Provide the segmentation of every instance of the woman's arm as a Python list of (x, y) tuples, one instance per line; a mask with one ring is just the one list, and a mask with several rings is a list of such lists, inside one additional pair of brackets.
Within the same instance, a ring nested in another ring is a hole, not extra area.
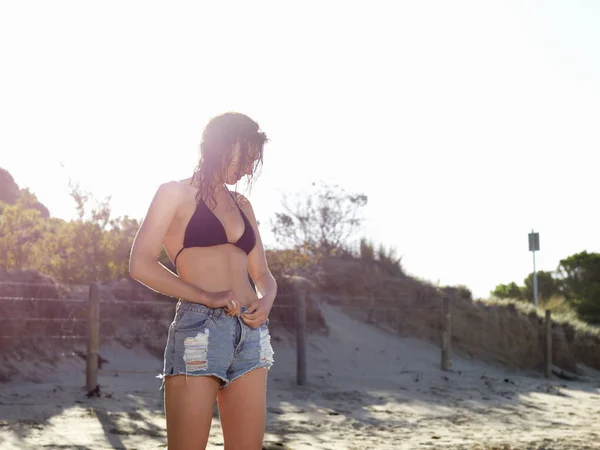
[(192, 302), (200, 303), (213, 308), (222, 307), (227, 305), (231, 296), (230, 292), (212, 293), (203, 290), (196, 286), (184, 281), (160, 263), (158, 259), (163, 246), (163, 241), (170, 225), (177, 212), (179, 205), (183, 202), (185, 193), (183, 186), (174, 181), (160, 185), (151, 203), (146, 216), (135, 237), (129, 261), (129, 272), (131, 277), (153, 290), (162, 294)]
[(256, 244), (254, 248), (248, 256), (248, 270), (253, 280), (260, 295), (259, 301), (260, 307), (257, 315), (251, 313), (245, 316), (251, 323), (256, 317), (257, 327), (266, 317), (261, 316), (261, 309), (267, 316), (273, 304), (277, 293), (277, 284), (275, 279), (268, 268), (265, 252), (255, 215), (250, 202), (244, 198), (241, 207), (246, 215), (254, 230), (256, 237)]

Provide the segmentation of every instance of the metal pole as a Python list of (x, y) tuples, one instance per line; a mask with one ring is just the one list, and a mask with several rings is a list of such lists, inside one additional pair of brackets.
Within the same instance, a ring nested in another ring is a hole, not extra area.
[[(538, 305), (538, 289), (537, 276), (535, 262), (535, 247), (534, 245), (533, 252), (533, 281), (534, 299), (534, 303), (537, 309)], [(532, 228), (532, 233), (534, 233), (534, 231)]]

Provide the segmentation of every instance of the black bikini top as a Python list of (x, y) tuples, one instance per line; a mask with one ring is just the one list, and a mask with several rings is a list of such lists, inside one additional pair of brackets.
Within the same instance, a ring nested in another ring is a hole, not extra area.
[(183, 246), (176, 255), (174, 261), (174, 265), (176, 265), (177, 258), (184, 249), (194, 247), (207, 247), (225, 244), (232, 244), (249, 254), (256, 244), (256, 237), (253, 229), (246, 216), (237, 203), (231, 192), (228, 191), (234, 200), (244, 222), (244, 231), (240, 238), (235, 242), (230, 242), (227, 237), (225, 229), (222, 223), (210, 209), (203, 199), (198, 202), (196, 208), (185, 229), (184, 236)]

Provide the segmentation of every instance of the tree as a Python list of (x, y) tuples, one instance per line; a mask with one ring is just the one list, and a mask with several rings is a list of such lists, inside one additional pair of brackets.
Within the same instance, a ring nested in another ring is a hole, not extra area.
[(50, 275), (54, 278), (63, 282), (73, 282), (78, 279), (78, 275), (81, 271), (80, 262), (76, 255), (77, 251), (73, 245), (75, 238), (75, 228), (72, 222), (65, 222), (64, 220), (56, 218), (52, 218), (47, 220), (45, 232), (35, 249), (37, 257), (35, 262), (29, 267), (44, 273)]
[(315, 257), (322, 255), (330, 255), (341, 249), (346, 242), (360, 227), (362, 220), (359, 210), (367, 204), (367, 196), (363, 194), (350, 194), (338, 186), (322, 182), (311, 184), (311, 190), (307, 196), (295, 194), (293, 199), (285, 195), (282, 201), (284, 212), (275, 213), (275, 219), (271, 221), (272, 231), (278, 242), (284, 247), (299, 250)]
[(94, 200), (96, 204), (87, 213), (90, 201), (93, 197), (90, 193), (81, 191), (79, 185), (71, 183), (71, 196), (75, 201), (78, 214), (78, 219), (69, 223), (72, 228), (74, 253), (73, 257), (77, 264), (77, 275), (73, 281), (88, 283), (94, 281), (110, 279), (111, 241), (107, 237), (107, 226), (110, 222), (111, 211), (109, 203), (110, 197), (100, 202)]
[(492, 291), (492, 295), (498, 298), (505, 299), (505, 298), (514, 299), (519, 299), (519, 300), (523, 299), (523, 288), (519, 287), (515, 282), (512, 282), (508, 284), (500, 284)]
[(4, 202), (10, 204), (15, 204), (18, 195), (19, 189), (12, 176), (6, 169), (0, 168), (0, 202)]
[[(537, 271), (538, 296), (547, 300), (553, 296), (561, 294), (560, 285), (557, 279), (555, 279), (552, 272), (546, 271)], [(530, 273), (524, 280), (525, 287), (523, 289), (523, 296), (525, 300), (533, 302), (534, 295), (533, 282), (533, 273)]]
[(109, 263), (110, 279), (120, 278), (129, 276), (129, 259), (133, 242), (140, 225), (138, 220), (126, 216), (114, 219), (110, 221), (111, 228), (106, 234), (107, 246), (110, 250), (111, 257)]
[(5, 203), (5, 204), (14, 205), (19, 203), (27, 208), (36, 209), (41, 213), (42, 217), (47, 218), (49, 217), (49, 212), (45, 205), (39, 202), (34, 194), (30, 192), (28, 188), (20, 189), (9, 172), (4, 169), (0, 168), (0, 204)]
[[(538, 289), (540, 297), (547, 300), (555, 296), (562, 296), (575, 311), (582, 320), (595, 324), (600, 324), (600, 253), (590, 253), (583, 251), (561, 260), (555, 273), (544, 271), (538, 271)], [(507, 285), (498, 285), (491, 295), (502, 298), (518, 298), (533, 302), (533, 274), (529, 274), (525, 281), (525, 287), (519, 287), (513, 282)]]
[(20, 204), (26, 208), (38, 210), (42, 218), (48, 218), (50, 215), (48, 208), (40, 202), (34, 194), (30, 192), (28, 188), (24, 188), (19, 191), (17, 196), (16, 203)]
[(51, 276), (60, 282), (79, 283), (106, 280), (128, 276), (128, 263), (132, 243), (139, 226), (139, 222), (126, 216), (122, 218), (111, 219), (110, 197), (100, 202), (96, 201), (90, 193), (83, 192), (77, 184), (70, 182), (71, 196), (75, 202), (77, 213), (77, 219), (68, 222), (57, 218), (50, 218), (47, 208), (38, 201), (35, 195), (27, 189), (19, 189), (12, 177), (7, 171), (0, 169), (0, 269), (32, 269)]
[(40, 241), (44, 232), (45, 224), (38, 210), (29, 208), (18, 203), (13, 205), (3, 205), (0, 215), (0, 268), (7, 270), (26, 267), (30, 264), (32, 250), (36, 243)]
[(579, 253), (572, 255), (560, 261), (557, 271), (561, 285), (562, 292), (565, 297), (576, 309), (581, 318), (593, 323), (600, 323), (600, 253), (590, 253), (584, 251)]

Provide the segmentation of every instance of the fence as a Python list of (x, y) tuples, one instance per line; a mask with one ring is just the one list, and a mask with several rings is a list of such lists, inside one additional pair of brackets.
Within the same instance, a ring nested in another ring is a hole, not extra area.
[[(118, 326), (114, 325), (115, 317), (102, 317), (100, 305), (100, 291), (97, 284), (92, 284), (87, 287), (87, 300), (80, 298), (62, 298), (50, 296), (31, 297), (20, 295), (0, 296), (0, 305), (8, 303), (26, 305), (21, 307), (22, 310), (37, 310), (30, 305), (38, 305), (37, 312), (43, 311), (40, 318), (29, 314), (22, 317), (1, 317), (3, 331), (0, 338), (4, 340), (27, 339), (77, 341), (86, 343), (86, 386), (89, 392), (96, 387), (99, 367), (99, 351), (101, 338), (118, 338)], [(295, 291), (288, 304), (274, 304), (273, 309), (293, 308), (293, 319), (286, 324), (295, 327), (296, 361), (296, 384), (306, 385), (310, 370), (307, 361), (307, 299), (309, 294), (305, 288)], [(440, 370), (450, 371), (453, 335), (452, 328), (453, 321), (452, 304), (448, 296), (442, 296), (437, 308), (438, 316), (433, 332), (440, 348)], [(350, 296), (339, 296), (337, 304), (346, 312), (371, 322), (378, 313), (384, 318), (402, 312), (402, 308), (362, 306), (362, 298), (354, 298), (359, 306), (349, 305)], [(545, 328), (544, 349), (544, 373), (547, 378), (552, 376), (552, 323), (550, 311), (546, 310), (544, 324)], [(164, 301), (127, 299), (129, 300), (109, 300), (104, 303), (122, 308), (131, 308), (137, 306), (148, 308), (175, 308), (175, 301)], [(69, 308), (54, 308), (51, 314), (42, 305), (52, 303), (70, 304)], [(141, 319), (153, 325), (152, 329), (156, 329), (157, 319)], [(21, 326), (7, 327), (6, 322), (21, 323)], [(101, 328), (102, 323), (113, 326), (103, 332)], [(31, 326), (41, 331), (37, 333), (31, 333)], [(330, 296), (331, 304), (336, 305), (335, 297)], [(27, 335), (19, 334), (19, 329), (22, 333), (27, 329)], [(113, 311), (114, 316), (119, 316), (119, 311)], [(410, 312), (414, 313), (417, 308), (411, 307)]]

